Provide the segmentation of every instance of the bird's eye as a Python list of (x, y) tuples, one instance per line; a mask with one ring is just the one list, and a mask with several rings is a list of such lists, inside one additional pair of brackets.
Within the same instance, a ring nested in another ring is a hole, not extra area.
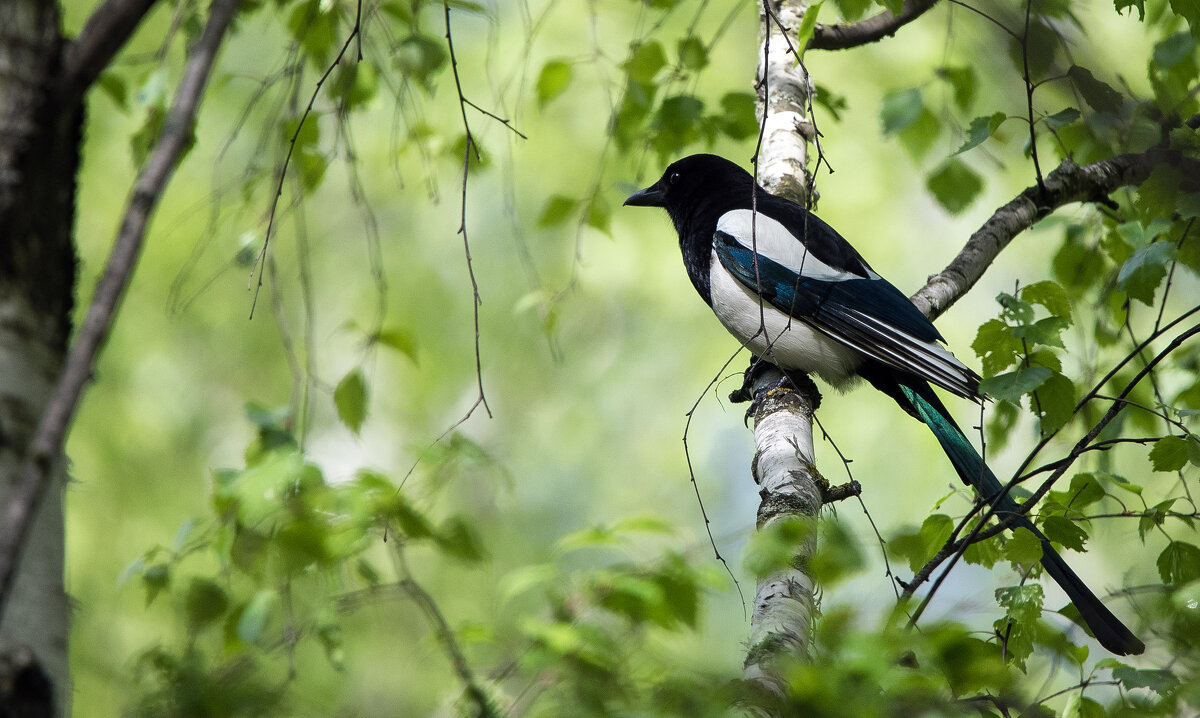
[(676, 172), (672, 172), (668, 178), (668, 184), (675, 184), (680, 178), (680, 173)]

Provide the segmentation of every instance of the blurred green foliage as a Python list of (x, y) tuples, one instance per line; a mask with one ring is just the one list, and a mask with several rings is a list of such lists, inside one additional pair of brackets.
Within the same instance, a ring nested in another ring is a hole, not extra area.
[[(72, 641), (76, 712), (83, 715), (212, 716), (241, 715), (725, 715), (730, 704), (779, 701), (782, 712), (819, 715), (1177, 715), (1198, 709), (1200, 553), (1195, 536), (1200, 354), (1191, 342), (1166, 355), (1034, 511), (1040, 526), (1096, 588), (1129, 584), (1115, 605), (1152, 647), (1146, 657), (1100, 661), (1054, 590), (1030, 581), (1040, 547), (1020, 532), (972, 544), (915, 631), (890, 582), (920, 568), (957, 532), (972, 503), (925, 434), (877, 396), (829, 397), (821, 419), (849, 457), (882, 538), (853, 506), (823, 519), (814, 571), (825, 584), (814, 662), (790, 666), (786, 698), (759, 696), (739, 681), (748, 610), (704, 535), (679, 437), (695, 400), (688, 446), (716, 541), (744, 588), (807, 533), (796, 526), (747, 541), (757, 500), (740, 410), (716, 399), (739, 382), (719, 372), (735, 348), (688, 286), (666, 221), (616, 212), (624, 195), (683, 153), (712, 150), (745, 162), (754, 150), (754, 5), (667, 0), (584, 3), (365, 1), (355, 37), (356, 3), (345, 0), (246, 1), (205, 103), (192, 149), (158, 216), (140, 269), (69, 442), (76, 482), (69, 492), (69, 585), (79, 604)], [(1020, 5), (983, 6), (985, 17), (948, 2), (877, 46), (804, 57), (817, 83), (816, 115), (833, 173), (817, 177), (821, 212), (898, 285), (911, 289), (942, 267), (992, 210), (1035, 182), (1034, 152), (1044, 173), (1068, 156), (1078, 164), (1161, 146), (1196, 155), (1197, 68), (1195, 4), (1151, 0), (1098, 7), (1064, 0)], [(1040, 470), (1013, 495), (1030, 498), (1047, 466), (1067, 455), (1170, 339), (1170, 321), (1196, 307), (1200, 203), (1196, 179), (1166, 167), (1098, 209), (1064, 209), (1021, 238), (940, 325), (954, 347), (975, 349), (995, 403), (985, 408), (987, 458), (999, 475)], [(187, 46), (204, 25), (202, 3), (159, 6), (91, 97), (78, 224), (85, 304), (131, 178), (159, 133)], [(852, 1), (822, 6), (821, 21), (854, 20), (900, 4)], [(91, 3), (67, 2), (68, 26), (81, 27)], [(837, 473), (833, 452), (821, 447), (826, 474)], [(452, 33), (462, 97), (445, 35)]]

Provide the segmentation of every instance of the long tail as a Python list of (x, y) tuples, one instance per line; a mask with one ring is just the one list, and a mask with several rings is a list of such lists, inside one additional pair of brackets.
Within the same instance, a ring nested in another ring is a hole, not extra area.
[(1053, 548), (1044, 535), (1020, 512), (1017, 503), (1003, 489), (1002, 485), (975, 450), (927, 382), (911, 377), (895, 377), (898, 391), (885, 391), (899, 402), (905, 410), (921, 419), (930, 428), (961, 478), (994, 506), (996, 515), (1002, 520), (1014, 514), (1018, 517), (1012, 526), (1027, 528), (1042, 541), (1042, 566), (1067, 594), (1100, 644), (1110, 652), (1120, 655), (1141, 654), (1145, 646), (1100, 600), (1084, 583)]

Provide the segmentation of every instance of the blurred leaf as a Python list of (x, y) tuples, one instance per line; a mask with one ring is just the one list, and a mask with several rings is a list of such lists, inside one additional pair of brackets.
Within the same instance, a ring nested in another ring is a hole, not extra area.
[(1081, 113), (1075, 108), (1069, 107), (1052, 115), (1045, 117), (1044, 121), (1051, 130), (1057, 130), (1069, 125), (1077, 120), (1081, 117)]
[(680, 65), (684, 68), (692, 70), (702, 70), (708, 63), (708, 52), (703, 42), (695, 36), (689, 35), (678, 42), (677, 49)]
[(162, 591), (169, 586), (171, 573), (169, 564), (163, 563), (158, 563), (147, 567), (142, 572), (142, 583), (146, 592), (145, 605), (149, 606)]
[(971, 204), (983, 188), (983, 182), (979, 175), (958, 159), (952, 159), (942, 165), (940, 169), (928, 177), (926, 185), (943, 207), (953, 214), (961, 212)]
[(568, 197), (555, 194), (548, 199), (538, 220), (538, 226), (544, 228), (558, 225), (564, 221), (578, 205), (577, 201)]
[(197, 631), (217, 620), (226, 612), (229, 603), (228, 596), (224, 589), (213, 581), (202, 578), (192, 578), (184, 597), (184, 606), (189, 630), (193, 632)]
[(721, 100), (721, 109), (718, 118), (718, 124), (722, 132), (735, 140), (744, 140), (756, 135), (759, 129), (759, 125), (755, 115), (755, 97), (749, 93), (731, 92), (724, 95)]
[(377, 72), (373, 64), (365, 59), (357, 62), (344, 62), (338, 66), (330, 86), (330, 94), (337, 102), (340, 111), (346, 112), (368, 103), (377, 94), (379, 81)]
[(1122, 96), (1108, 84), (1096, 78), (1089, 69), (1077, 65), (1072, 65), (1067, 72), (1067, 76), (1088, 105), (1098, 112), (1116, 113), (1120, 108), (1123, 102)]
[(1195, 0), (1169, 0), (1170, 6), (1173, 12), (1186, 20), (1193, 34), (1200, 35), (1200, 3)]
[(611, 236), (611, 208), (606, 200), (599, 192), (592, 195), (586, 206), (584, 218), (587, 225)]
[(357, 435), (365, 419), (367, 408), (367, 389), (365, 380), (360, 370), (356, 368), (345, 375), (335, 388), (333, 396), (339, 419)]
[(762, 576), (791, 566), (800, 545), (812, 537), (816, 528), (814, 522), (795, 517), (789, 517), (783, 520), (772, 522), (754, 534), (746, 546), (743, 556), (743, 565), (756, 576)]
[(886, 135), (898, 132), (908, 127), (917, 121), (924, 109), (922, 94), (919, 87), (910, 89), (890, 92), (884, 95), (880, 114), (883, 124), (883, 130)]
[(261, 635), (277, 597), (275, 589), (264, 589), (257, 592), (246, 605), (242, 611), (238, 620), (236, 630), (238, 638), (248, 643), (255, 642)]
[(842, 17), (847, 21), (852, 22), (860, 19), (872, 4), (872, 0), (834, 0), (834, 3)]
[(942, 79), (949, 83), (953, 91), (953, 98), (955, 103), (961, 111), (967, 112), (973, 104), (976, 93), (977, 83), (974, 69), (969, 66), (961, 66), (957, 67), (943, 66), (936, 69), (936, 74)]
[(938, 513), (929, 515), (915, 534), (903, 534), (892, 538), (888, 543), (888, 550), (893, 556), (905, 559), (911, 571), (916, 572), (942, 548), (953, 531), (954, 522), (948, 515)]
[(467, 521), (460, 517), (451, 517), (441, 527), (436, 538), (437, 545), (450, 556), (469, 562), (477, 562), (485, 558), (486, 552), (477, 534)]
[(1171, 242), (1157, 241), (1135, 251), (1121, 267), (1117, 275), (1116, 288), (1128, 294), (1130, 298), (1140, 301), (1148, 306), (1154, 306), (1154, 296), (1157, 289), (1167, 274), (1168, 266), (1177, 256), (1176, 248)]
[(1200, 577), (1200, 548), (1192, 544), (1180, 541), (1171, 541), (1161, 553), (1157, 560), (1157, 566), (1161, 577), (1165, 583), (1174, 586), (1181, 586)]
[(633, 81), (644, 84), (653, 83), (655, 77), (661, 69), (667, 65), (667, 56), (661, 44), (655, 40), (635, 45), (629, 58), (623, 66), (629, 76)]
[(1179, 680), (1171, 671), (1163, 669), (1135, 669), (1121, 664), (1112, 669), (1113, 677), (1121, 682), (1126, 689), (1147, 688), (1154, 691), (1160, 695), (1167, 695), (1176, 689), (1179, 685)]
[(994, 376), (983, 380), (980, 384), (980, 392), (995, 399), (1014, 403), (1018, 403), (1021, 396), (1036, 389), (1049, 379), (1054, 373), (1051, 369), (1045, 367), (1033, 366)]
[(391, 325), (380, 330), (374, 337), (374, 341), (400, 352), (415, 362), (417, 358), (417, 342), (415, 333), (409, 329), (396, 325)]
[(572, 78), (572, 68), (568, 63), (557, 60), (546, 62), (542, 68), (536, 84), (536, 93), (539, 106), (544, 106), (564, 92), (569, 85)]
[(392, 48), (392, 66), (404, 76), (417, 82), (427, 90), (431, 90), (433, 77), (448, 62), (449, 56), (443, 42), (431, 36), (417, 33), (400, 39)]

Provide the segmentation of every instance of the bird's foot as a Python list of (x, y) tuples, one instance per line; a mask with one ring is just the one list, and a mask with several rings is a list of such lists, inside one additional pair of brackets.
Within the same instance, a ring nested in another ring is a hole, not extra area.
[(820, 403), (820, 394), (815, 384), (807, 374), (785, 370), (756, 356), (744, 372), (742, 386), (729, 394), (729, 400), (733, 403), (751, 402), (743, 421), (748, 424), (761, 405), (763, 398), (775, 390), (794, 391), (803, 395), (814, 410), (818, 408)]

